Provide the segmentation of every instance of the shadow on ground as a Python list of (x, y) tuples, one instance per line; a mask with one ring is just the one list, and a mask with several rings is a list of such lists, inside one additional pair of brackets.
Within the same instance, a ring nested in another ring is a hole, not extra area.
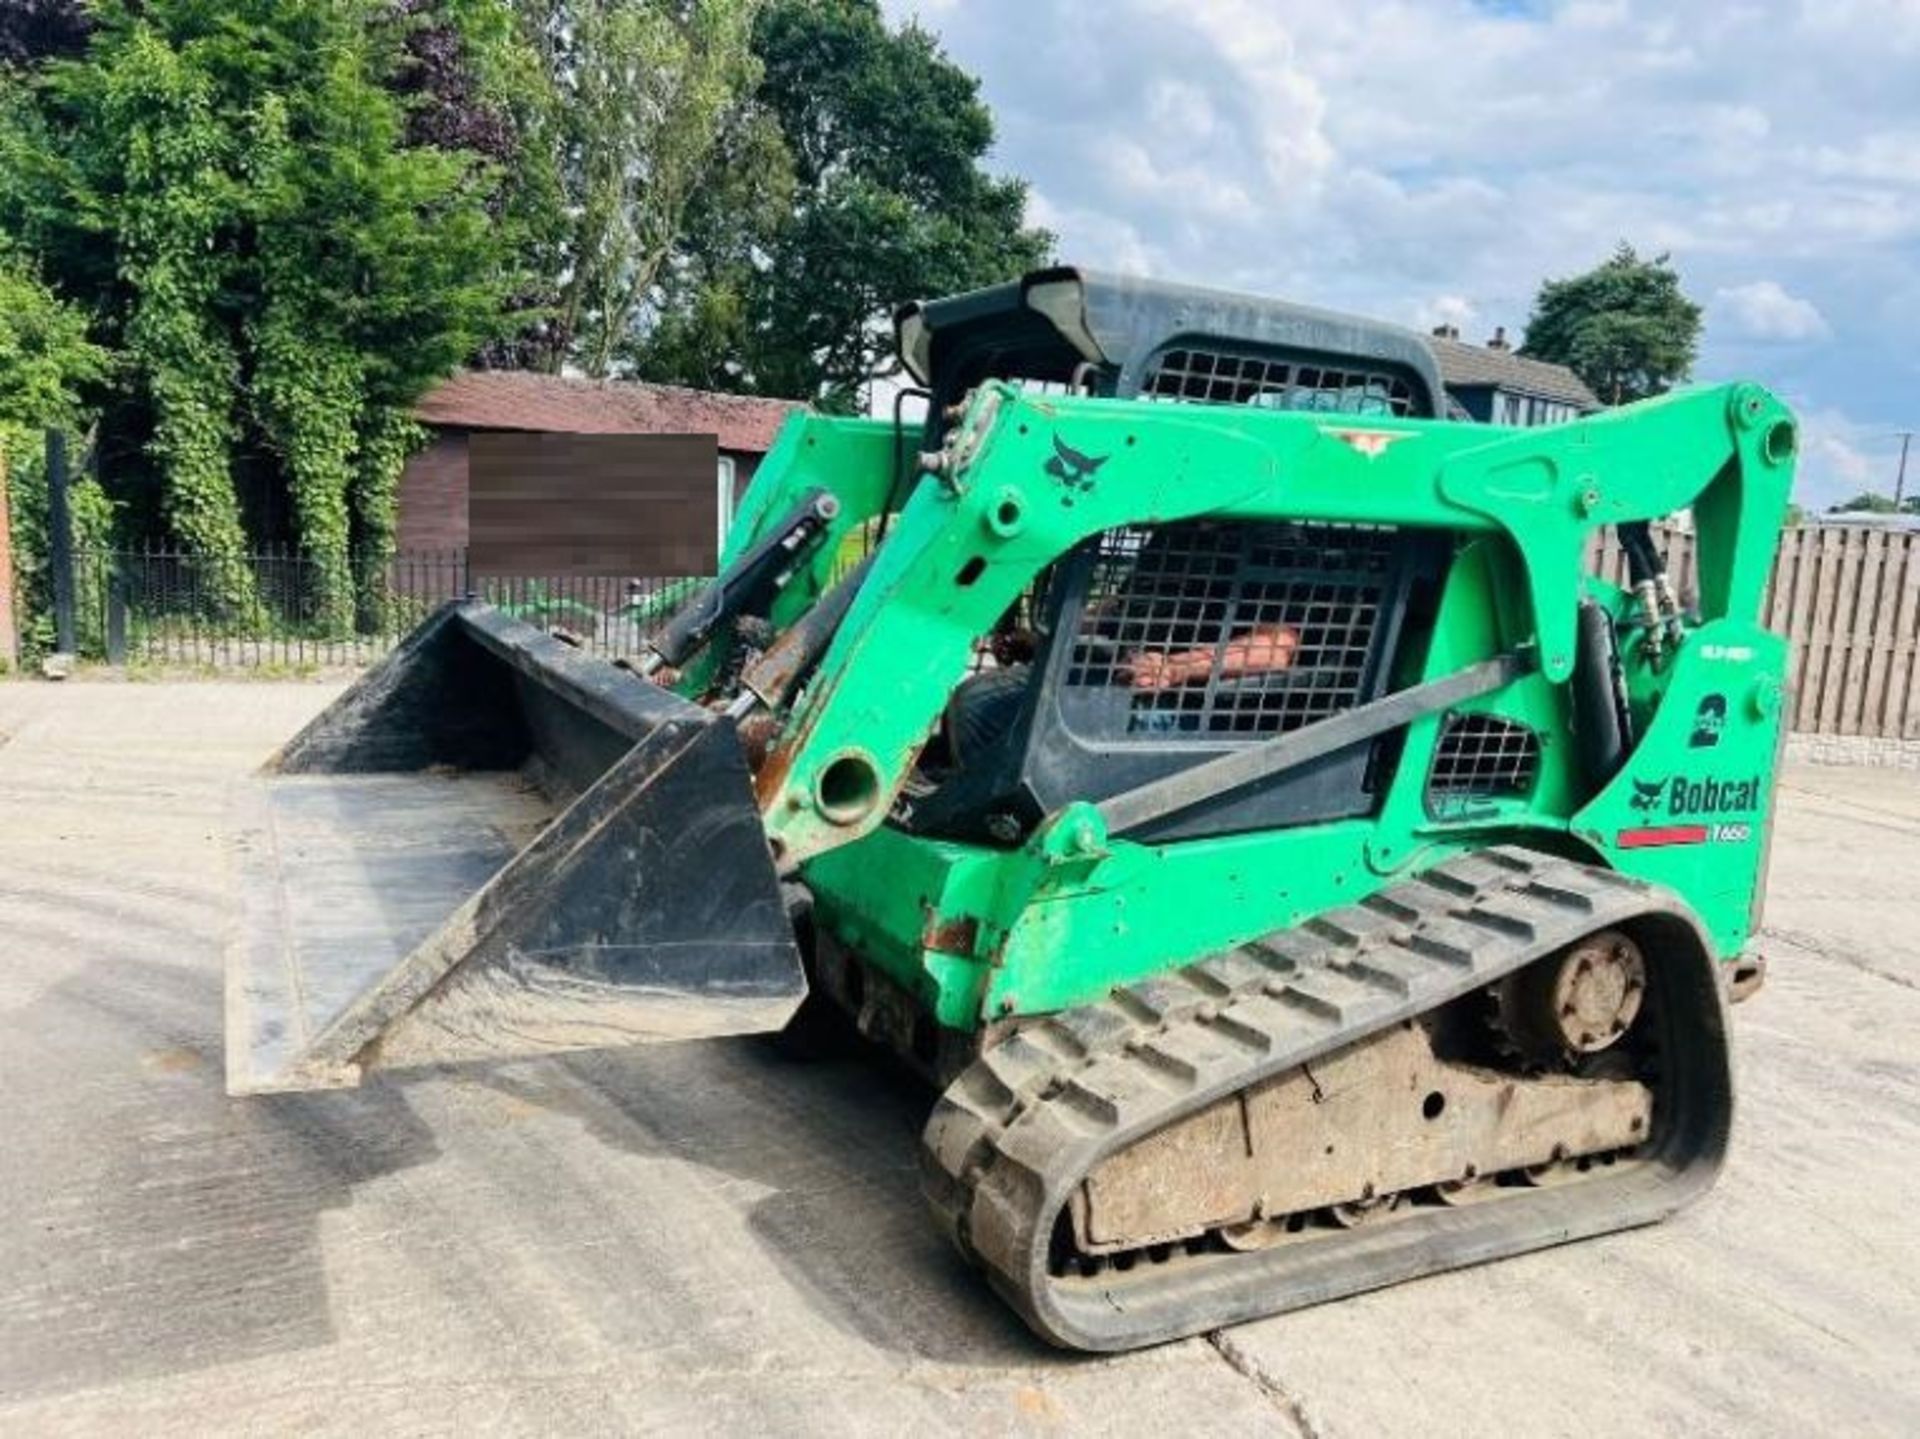
[(485, 1071), (479, 1082), (502, 1094), (576, 1121), (598, 1140), (623, 1152), (703, 1166), (772, 1193), (751, 1204), (749, 1231), (813, 1311), (842, 1331), (881, 1349), (944, 1363), (987, 1366), (1026, 1365), (1062, 1356), (1033, 1336), (936, 1230), (920, 1190), (917, 1162), (920, 1134), (936, 1094), (875, 1051), (852, 1046), (818, 1059), (795, 1060), (772, 1037), (586, 1055)]
[(350, 1203), (355, 1185), (434, 1158), (435, 1141), (397, 1088), (232, 1101), (223, 1092), (217, 1031), (221, 1010), (220, 980), (209, 973), (124, 954), (96, 961), (7, 1018), (0, 1054), (0, 1094), (33, 1098), (40, 1111), (9, 1124), (0, 1258), (0, 1394), (29, 1397), (197, 1368), (329, 1342), (333, 1333), (318, 1231), (321, 1212)]

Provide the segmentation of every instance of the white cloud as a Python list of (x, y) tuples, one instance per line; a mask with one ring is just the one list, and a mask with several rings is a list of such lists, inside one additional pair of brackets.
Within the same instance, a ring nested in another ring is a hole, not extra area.
[(1802, 417), (1802, 464), (1808, 472), (1803, 478), (1816, 488), (1856, 491), (1870, 487), (1875, 467), (1861, 446), (1859, 428), (1837, 412), (1817, 411)]
[(1754, 340), (1795, 342), (1822, 339), (1830, 335), (1830, 328), (1818, 309), (1811, 302), (1790, 293), (1775, 280), (1761, 280), (1717, 290), (1711, 313), (1722, 322), (1731, 326), (1734, 337)]
[[(1795, 498), (1809, 509), (1822, 510), (1866, 491), (1892, 495), (1899, 466), (1900, 438), (1892, 429), (1868, 425), (1835, 408), (1801, 406), (1797, 412), (1801, 428), (1800, 454), (1795, 486)], [(1920, 445), (1909, 458), (1906, 492), (1920, 492)]]
[(1415, 318), (1419, 327), (1426, 331), (1446, 324), (1460, 329), (1464, 337), (1478, 321), (1477, 309), (1469, 297), (1453, 294), (1441, 294), (1419, 304)]
[[(1624, 238), (1646, 251), (1670, 250), (1689, 294), (1709, 302), (1701, 376), (1756, 379), (1799, 397), (1801, 407), (1889, 429), (1920, 417), (1920, 142), (1912, 81), (1920, 66), (1920, 4), (1913, 0), (1566, 0), (1503, 6), (1454, 0), (1107, 0), (1093, 24), (1079, 0), (885, 0), (897, 15), (923, 11), (955, 58), (980, 75), (1001, 130), (995, 163), (1034, 182), (1036, 218), (1058, 232), (1062, 258), (1300, 299), (1426, 326), (1446, 319), (1519, 332), (1541, 280), (1586, 270)], [(1808, 468), (1839, 481), (1857, 469), (1837, 424)]]
[(1820, 145), (1803, 151), (1800, 158), (1818, 175), (1837, 180), (1904, 185), (1920, 185), (1920, 130), (1909, 129), (1875, 133), (1841, 144)]
[(1068, 253), (1075, 262), (1128, 274), (1149, 275), (1153, 273), (1153, 257), (1137, 230), (1130, 224), (1112, 222), (1109, 217), (1055, 204), (1044, 191), (1036, 188), (1028, 193), (1027, 219), (1029, 223), (1062, 236), (1074, 234), (1085, 238)]

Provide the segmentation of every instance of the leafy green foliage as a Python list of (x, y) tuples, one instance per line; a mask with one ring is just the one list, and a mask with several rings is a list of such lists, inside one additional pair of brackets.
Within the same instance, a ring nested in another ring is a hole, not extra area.
[[(10, 115), (0, 156), (20, 161), (0, 184), (0, 224), (31, 246), (58, 289), (92, 308), (97, 336), (120, 353), (122, 386), (103, 398), (106, 452), (149, 462), (169, 528), (198, 555), (236, 558), (249, 544), (237, 474), (263, 473), (289, 490), (298, 538), (317, 563), (323, 616), (337, 628), (354, 620), (353, 543), (391, 538), (395, 415), (507, 323), (503, 298), (517, 282), (512, 229), (488, 208), (500, 189), (500, 171), (473, 153), (408, 142), (409, 108), (394, 91), (421, 62), (407, 47), (419, 26), (407, 8), (365, 0), (100, 0), (85, 57), (48, 64)], [(234, 609), (251, 603), (247, 567), (224, 563)], [(110, 479), (137, 490), (130, 466), (113, 466)], [(389, 472), (369, 484), (369, 462)]]
[(993, 126), (974, 84), (918, 25), (891, 29), (872, 0), (22, 0), (0, 10), (0, 397), (0, 423), (88, 425), (112, 496), (101, 513), (148, 537), (162, 525), (221, 579), (215, 603), (238, 615), (256, 603), (247, 550), (295, 535), (312, 562), (325, 627), (376, 626), (393, 601), (381, 591), (402, 465), (422, 434), (408, 416), (422, 391), (463, 363), (579, 368), (858, 406), (863, 385), (895, 367), (885, 317), (898, 300), (1001, 280), (1043, 259), (1051, 237), (1023, 227), (1025, 186), (983, 172)]
[(362, 416), (352, 510), (356, 520), (354, 552), (358, 567), (354, 576), (358, 620), (362, 631), (377, 633), (389, 630), (394, 618), (394, 597), (387, 592), (388, 564), (395, 548), (399, 480), (407, 458), (427, 440), (427, 433), (403, 406), (392, 404), (371, 409)]
[(79, 310), (56, 299), (25, 260), (0, 248), (0, 444), (8, 431), (28, 431), (75, 424), (80, 411), (79, 391), (81, 386), (101, 379), (107, 370), (107, 355), (87, 339), (85, 317)]
[(1568, 366), (1607, 404), (1621, 404), (1661, 394), (1688, 378), (1697, 352), (1702, 309), (1684, 296), (1667, 253), (1644, 259), (1623, 241), (1610, 258), (1586, 274), (1545, 283), (1537, 296), (1520, 354)]
[[(52, 129), (65, 132), (74, 147), (48, 166), (79, 227), (90, 237), (111, 235), (122, 295), (120, 336), (150, 399), (152, 434), (148, 449), (168, 471), (167, 512), (175, 532), (196, 551), (217, 555), (238, 554), (245, 546), (238, 501), (227, 468), (237, 422), (232, 403), (239, 376), (234, 341), (214, 310), (223, 277), (207, 259), (240, 204), (241, 188), (232, 170), (234, 139), (218, 118), (213, 78), (150, 28), (107, 10), (91, 63), (63, 62), (52, 68), (48, 92), (57, 110)], [(244, 587), (230, 597), (237, 604), (248, 600)]]
[[(46, 566), (47, 500), (40, 430), (76, 424), (80, 412), (79, 389), (106, 374), (107, 355), (87, 340), (85, 316), (54, 298), (24, 260), (0, 246), (0, 500), (0, 522), (10, 522), (20, 637), (28, 659), (53, 648), (50, 576)], [(103, 538), (112, 525), (112, 506), (89, 477), (68, 489), (75, 537)]]
[(1023, 226), (1025, 184), (991, 177), (980, 168), (994, 133), (975, 81), (944, 55), (932, 35), (915, 24), (891, 30), (874, 0), (770, 0), (757, 15), (752, 46), (764, 73), (752, 99), (731, 116), (718, 149), (721, 164), (666, 272), (656, 321), (628, 350), (640, 374), (716, 388), (807, 398), (835, 411), (859, 408), (867, 382), (897, 369), (886, 318), (903, 299), (954, 292), (1008, 278), (1045, 260), (1052, 237)]
[[(16, 429), (8, 444), (5, 427), (0, 425), (0, 476), (7, 489), (14, 569), (17, 633), (23, 659), (30, 662), (56, 649), (52, 575), (49, 559), (49, 501), (43, 436)], [(70, 528), (76, 551), (102, 551), (111, 544), (118, 509), (92, 474), (83, 472), (70, 478), (67, 491)], [(76, 609), (82, 648), (97, 653), (104, 598), (97, 585), (87, 586), (89, 576), (77, 576), (82, 590)]]
[(566, 360), (596, 378), (613, 372), (683, 231), (686, 215), (709, 173), (729, 110), (759, 78), (750, 43), (757, 0), (516, 0), (522, 35), (537, 62), (530, 76), (523, 68), (513, 102), (523, 141), (518, 155), (534, 167), (516, 180), (515, 199), (544, 242), (539, 260), (550, 291), (543, 323), (527, 345), (526, 359), (554, 371)]
[(1864, 491), (1847, 500), (1829, 506), (1826, 513), (1920, 514), (1920, 495), (1907, 495), (1897, 504), (1893, 497), (1878, 492)]

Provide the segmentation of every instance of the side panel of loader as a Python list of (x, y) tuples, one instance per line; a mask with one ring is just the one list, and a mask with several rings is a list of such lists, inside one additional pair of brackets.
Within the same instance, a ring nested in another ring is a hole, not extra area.
[[(1670, 885), (1695, 908), (1727, 961), (1747, 943), (1771, 794), (1783, 651), (1754, 624), (1771, 554), (1793, 474), (1794, 423), (1775, 399), (1752, 387), (1728, 385), (1535, 432), (1383, 420), (1366, 425), (1249, 408), (1152, 406), (1006, 393), (978, 397), (953, 442), (965, 466), (917, 489), (763, 777), (769, 830), (803, 860), (821, 925), (956, 1030), (1011, 1021), (1097, 1000), (1109, 988), (1363, 894), (1468, 848), (1520, 839)], [(1392, 688), (1438, 680), (1510, 652), (1535, 667), (1489, 694), (1416, 719), (1402, 730), (1392, 762), (1377, 769), (1378, 807), (1356, 820), (1156, 845), (1109, 832), (1073, 803), (1044, 818), (1023, 843), (968, 843), (900, 831), (885, 804), (969, 663), (972, 645), (1058, 555), (1099, 535), (1173, 524), (1196, 513), (1232, 525), (1306, 514), (1333, 523), (1446, 530), (1457, 538), (1441, 595), (1415, 624)], [(1696, 502), (1703, 589), (1684, 644), (1646, 661), (1637, 597), (1582, 571), (1582, 548), (1598, 530)], [(1584, 774), (1573, 715), (1575, 620), (1581, 600), (1604, 609), (1628, 670), (1638, 750), (1603, 795)], [(1715, 781), (1720, 827), (1668, 833), (1633, 808), (1634, 781), (1658, 786), (1663, 820), (1678, 778)], [(819, 801), (826, 782), (868, 765), (864, 816), (825, 812)], [(1084, 487), (1051, 469), (1059, 437), (1103, 461)], [(1479, 765), (1493, 773), (1527, 745), (1533, 755), (1501, 785), (1473, 784)], [(1721, 716), (1713, 745), (1693, 739), (1701, 707)], [(1094, 824), (1083, 844), (1050, 843), (1080, 824)], [(1434, 780), (1443, 756), (1457, 782)]]

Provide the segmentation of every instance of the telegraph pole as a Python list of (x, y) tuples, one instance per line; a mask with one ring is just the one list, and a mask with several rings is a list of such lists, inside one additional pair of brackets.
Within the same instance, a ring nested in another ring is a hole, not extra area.
[(1904, 496), (1904, 481), (1910, 443), (1915, 433), (1911, 429), (1898, 432), (1902, 441), (1894, 494), (1894, 507), (1896, 513), (1900, 512)]

